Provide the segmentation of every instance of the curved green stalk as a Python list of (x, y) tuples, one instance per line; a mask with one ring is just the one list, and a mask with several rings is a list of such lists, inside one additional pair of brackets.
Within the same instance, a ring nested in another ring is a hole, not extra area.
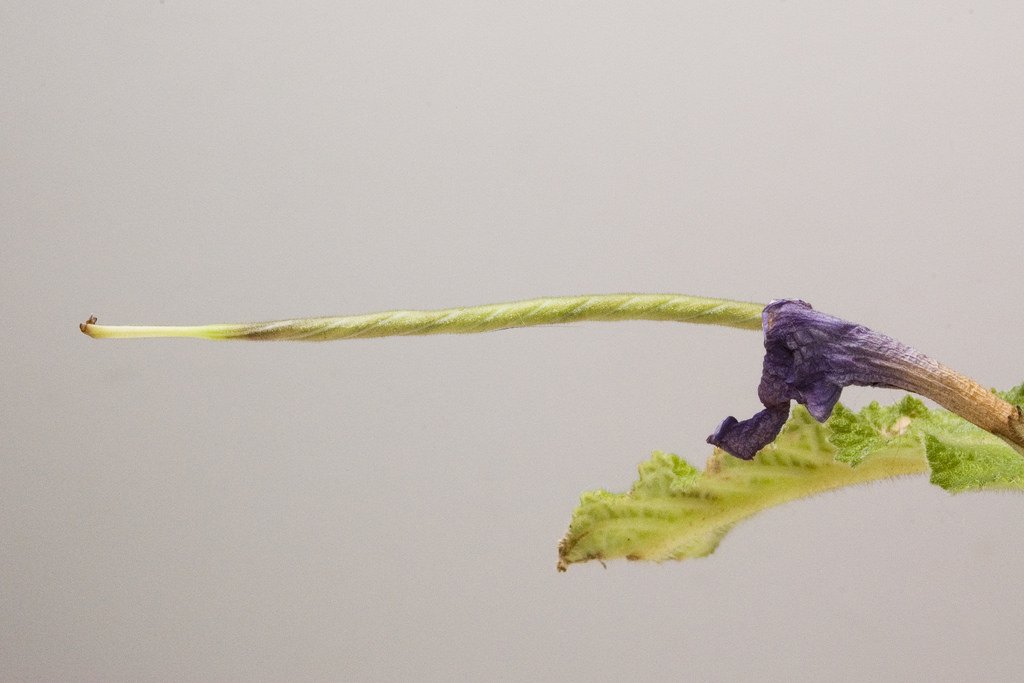
[(187, 326), (120, 326), (98, 325), (94, 317), (79, 326), (82, 332), (95, 338), (187, 337), (209, 339), (316, 341), (392, 336), (440, 334), (467, 334), (512, 328), (589, 321), (651, 320), (721, 325), (743, 329), (761, 330), (763, 304), (674, 294), (607, 294), (543, 298), (498, 304), (424, 311), (400, 310), (352, 316), (305, 318), (252, 323)]

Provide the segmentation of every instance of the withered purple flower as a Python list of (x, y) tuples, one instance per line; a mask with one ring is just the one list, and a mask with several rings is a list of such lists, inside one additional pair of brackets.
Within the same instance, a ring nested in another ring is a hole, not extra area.
[(730, 416), (708, 438), (708, 442), (739, 458), (750, 459), (762, 448), (773, 441), (788, 418), (791, 399), (805, 405), (812, 416), (822, 422), (829, 417), (844, 387), (854, 385), (904, 389), (927, 397), (975, 424), (1001, 437), (1024, 454), (1024, 422), (1019, 408), (1008, 403), (975, 382), (894, 339), (861, 325), (815, 311), (808, 303), (798, 300), (776, 300), (767, 305), (762, 314), (765, 354), (758, 396), (766, 409), (741, 422)]

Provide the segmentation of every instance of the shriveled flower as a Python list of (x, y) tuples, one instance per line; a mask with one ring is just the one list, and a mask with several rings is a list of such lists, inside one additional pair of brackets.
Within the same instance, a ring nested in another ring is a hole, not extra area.
[(750, 459), (762, 448), (774, 440), (788, 417), (791, 399), (805, 405), (812, 416), (822, 422), (829, 417), (844, 387), (854, 385), (904, 389), (930, 398), (973, 423), (1001, 437), (1018, 450), (1024, 453), (1024, 425), (1019, 407), (1011, 405), (975, 382), (892, 338), (861, 325), (816, 311), (805, 301), (783, 299), (768, 303), (762, 314), (765, 354), (758, 396), (766, 408), (748, 420), (740, 421), (730, 415), (708, 438), (708, 442), (739, 458)]

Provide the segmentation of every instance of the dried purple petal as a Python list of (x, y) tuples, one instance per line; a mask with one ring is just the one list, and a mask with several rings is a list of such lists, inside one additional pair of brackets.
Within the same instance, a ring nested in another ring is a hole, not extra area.
[(781, 430), (789, 416), (790, 408), (788, 401), (765, 409), (750, 418), (741, 422), (731, 415), (723, 420), (713, 434), (706, 440), (738, 458), (750, 460), (765, 445), (774, 440)]
[(757, 392), (766, 409), (744, 422), (729, 416), (707, 440), (739, 458), (749, 459), (775, 439), (788, 417), (791, 399), (806, 405), (811, 415), (822, 422), (829, 417), (845, 386), (854, 385), (905, 389), (928, 397), (975, 424), (998, 435), (1020, 451), (1024, 445), (1021, 411), (971, 380), (892, 338), (860, 325), (818, 312), (805, 302), (798, 300), (775, 300), (765, 307), (762, 316), (765, 350), (762, 378)]

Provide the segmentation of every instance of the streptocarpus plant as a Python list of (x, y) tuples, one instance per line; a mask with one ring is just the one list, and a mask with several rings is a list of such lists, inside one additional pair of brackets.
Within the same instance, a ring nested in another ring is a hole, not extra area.
[[(1000, 395), (884, 334), (817, 311), (801, 300), (776, 300), (767, 305), (670, 294), (623, 294), (547, 298), (483, 306), (427, 311), (393, 311), (357, 316), (297, 319), (255, 323), (194, 326), (105, 326), (91, 318), (79, 327), (94, 338), (189, 337), (219, 340), (281, 340), (320, 341), (382, 336), (480, 332), (517, 327), (587, 321), (653, 320), (713, 324), (763, 330), (765, 351), (759, 397), (766, 408), (748, 420), (725, 419), (707, 439), (716, 448), (702, 474), (676, 456), (658, 452), (640, 467), (640, 478), (626, 495), (599, 491), (584, 494), (559, 547), (559, 568), (590, 559), (682, 559), (708, 555), (734, 523), (773, 505), (846, 485), (930, 471), (932, 482), (952, 492), (995, 488), (1024, 490), (1024, 385)], [(932, 399), (946, 410), (929, 408), (910, 396), (887, 408), (874, 403), (856, 414), (838, 403), (842, 388), (851, 385), (901, 388)], [(805, 405), (790, 415), (790, 401)]]

